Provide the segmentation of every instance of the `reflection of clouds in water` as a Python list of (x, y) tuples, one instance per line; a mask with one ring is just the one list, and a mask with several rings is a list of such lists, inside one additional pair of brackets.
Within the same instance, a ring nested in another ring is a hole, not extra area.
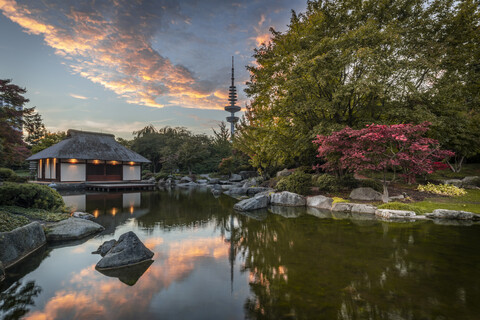
[(222, 238), (198, 238), (165, 244), (162, 237), (154, 237), (145, 240), (145, 245), (155, 251), (155, 261), (132, 288), (113, 278), (109, 278), (96, 271), (93, 264), (83, 269), (71, 278), (69, 287), (59, 291), (46, 304), (43, 310), (34, 312), (28, 315), (26, 319), (53, 319), (64, 318), (87, 319), (107, 319), (130, 318), (138, 315), (139, 310), (148, 310), (153, 297), (161, 291), (169, 288), (171, 284), (186, 278), (195, 268), (196, 261), (205, 258), (225, 259), (228, 255), (228, 243), (224, 242)]

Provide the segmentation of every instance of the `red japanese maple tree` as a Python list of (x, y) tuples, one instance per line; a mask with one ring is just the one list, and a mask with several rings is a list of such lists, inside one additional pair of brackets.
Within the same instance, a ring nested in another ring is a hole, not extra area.
[(367, 125), (364, 129), (355, 130), (347, 127), (328, 136), (318, 135), (314, 143), (319, 145), (317, 157), (322, 158), (327, 162), (319, 167), (327, 171), (341, 174), (345, 172), (358, 172), (367, 170), (383, 172), (383, 200), (388, 202), (388, 193), (386, 176), (387, 170), (402, 170), (404, 178), (410, 183), (414, 182), (416, 175), (435, 172), (436, 167), (435, 162), (453, 156), (453, 152), (446, 150), (441, 150), (438, 141), (424, 136), (428, 129), (430, 123), (426, 122), (418, 125), (409, 124), (387, 125)]

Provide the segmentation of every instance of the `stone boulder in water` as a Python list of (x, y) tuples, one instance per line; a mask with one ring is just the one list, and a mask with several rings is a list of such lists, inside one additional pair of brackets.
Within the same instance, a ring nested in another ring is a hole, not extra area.
[(97, 263), (96, 268), (99, 269), (109, 269), (120, 268), (135, 265), (145, 261), (149, 260), (153, 257), (154, 253), (147, 248), (145, 246), (136, 235), (136, 234), (131, 231), (121, 235), (115, 244), (101, 260)]

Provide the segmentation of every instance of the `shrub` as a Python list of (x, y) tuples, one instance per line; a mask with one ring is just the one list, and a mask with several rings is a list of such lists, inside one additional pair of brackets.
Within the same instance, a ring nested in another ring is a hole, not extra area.
[(441, 184), (437, 185), (430, 183), (426, 184), (428, 185), (418, 185), (417, 190), (430, 193), (449, 196), (459, 196), (464, 195), (467, 193), (466, 192), (463, 188), (459, 188), (453, 185), (445, 184)]
[(313, 178), (313, 182), (314, 186), (318, 187), (320, 190), (328, 192), (336, 192), (342, 190), (350, 190), (356, 188), (360, 186), (362, 182), (356, 179), (351, 175), (347, 175), (340, 177), (336, 177), (332, 175), (328, 174), (323, 174), (321, 175), (315, 175)]
[(409, 204), (398, 202), (390, 202), (381, 205), (376, 208), (380, 209), (384, 209), (399, 210), (413, 211), (417, 214), (421, 214), (423, 213), (420, 209), (413, 206)]
[(15, 172), (13, 170), (6, 168), (0, 168), (0, 181), (12, 181), (9, 179), (11, 179), (16, 176)]
[(322, 175), (317, 175), (313, 176), (312, 181), (313, 179), (313, 185), (319, 188), (319, 190), (330, 192), (335, 192), (340, 190), (340, 186), (338, 182), (338, 178), (332, 175), (328, 174), (320, 174)]
[(29, 223), (30, 221), (29, 219), (23, 216), (21, 216), (2, 211), (0, 211), (0, 232), (8, 232), (14, 230), (14, 229), (25, 225)]
[(155, 175), (155, 178), (157, 182), (162, 179), (168, 179), (168, 178), (170, 174), (165, 172), (160, 172)]
[(142, 174), (142, 180), (147, 180), (153, 177), (153, 173), (151, 172), (147, 172), (144, 174)]
[(312, 180), (311, 175), (305, 173), (301, 171), (295, 171), (294, 173), (288, 176), (281, 178), (277, 184), (276, 189), (280, 191), (287, 191), (299, 194), (305, 195), (309, 193)]
[(0, 188), (0, 205), (17, 206), (28, 208), (35, 208), (49, 210), (63, 210), (64, 204), (63, 198), (61, 196), (57, 191), (43, 185), (32, 184), (24, 183), (25, 184), (11, 183), (6, 182)]

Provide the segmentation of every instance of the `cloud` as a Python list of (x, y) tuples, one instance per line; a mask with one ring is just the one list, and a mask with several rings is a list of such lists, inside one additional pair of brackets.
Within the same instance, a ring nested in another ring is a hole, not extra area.
[(84, 96), (71, 93), (69, 95), (74, 98), (83, 100), (87, 100), (88, 98)]
[[(0, 9), (7, 18), (20, 25), (28, 33), (43, 36), (45, 42), (54, 49), (57, 55), (63, 57), (73, 73), (77, 74), (114, 92), (129, 103), (161, 108), (175, 103), (187, 108), (222, 109), (223, 102), (214, 94), (216, 90), (210, 82), (199, 79), (185, 66), (176, 64), (153, 48), (152, 42), (157, 31), (167, 28), (171, 21), (191, 24), (190, 18), (182, 15), (176, 1), (166, 1), (141, 3), (130, 1), (116, 1), (94, 2), (78, 1), (74, 3), (59, 1), (46, 4), (42, 2), (32, 2), (28, 4), (20, 4), (14, 0), (0, 0)], [(71, 94), (72, 97), (81, 99), (86, 97)]]

